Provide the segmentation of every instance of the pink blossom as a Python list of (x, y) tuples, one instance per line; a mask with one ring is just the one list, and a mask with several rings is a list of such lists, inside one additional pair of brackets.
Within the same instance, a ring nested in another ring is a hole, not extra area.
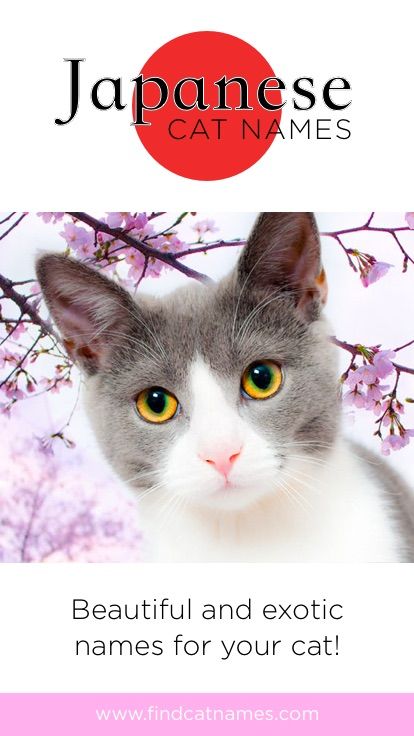
[(396, 358), (396, 353), (391, 350), (382, 350), (375, 353), (373, 360), (373, 365), (375, 369), (378, 378), (384, 378), (386, 377), (395, 370), (392, 361)]
[(405, 218), (409, 228), (412, 229), (414, 229), (414, 212), (408, 212), (405, 214)]
[(57, 368), (55, 368), (57, 374), (55, 378), (44, 377), (39, 380), (37, 385), (39, 389), (53, 393), (59, 393), (61, 389), (65, 387), (65, 386), (70, 387), (72, 386), (72, 380), (68, 377), (63, 378), (59, 377), (59, 372)]
[[(145, 276), (158, 278), (163, 270), (170, 268), (168, 264), (154, 257), (149, 257), (146, 262), (142, 253), (129, 247), (123, 247), (122, 252), (125, 256), (125, 261), (130, 267), (128, 274), (128, 278), (133, 286), (141, 278), (145, 265), (146, 267)], [(145, 239), (149, 247), (156, 251), (168, 252), (177, 252), (182, 249), (182, 242), (173, 231), (167, 234), (154, 237), (155, 233), (152, 223), (147, 221), (145, 216), (141, 221), (143, 225), (142, 230), (133, 229), (129, 233), (138, 239)]]
[(410, 442), (410, 438), (414, 436), (414, 429), (403, 429), (399, 435), (393, 434), (389, 434), (383, 441), (381, 446), (381, 450), (382, 454), (386, 455), (390, 455), (390, 452), (399, 450), (406, 446)]
[(48, 223), (52, 222), (54, 224), (59, 221), (64, 217), (65, 213), (63, 212), (38, 212), (37, 215), (44, 221), (42, 222)]
[(122, 228), (129, 231), (133, 229), (140, 230), (147, 226), (148, 220), (146, 213), (139, 213), (137, 216), (130, 212), (107, 212), (106, 221), (107, 225), (112, 228)]
[(382, 406), (383, 413), (385, 412), (382, 422), (382, 423), (385, 427), (389, 427), (391, 424), (392, 420), (389, 411), (388, 411), (390, 407), (390, 402), (389, 400), (385, 402), (384, 402)]
[(10, 382), (12, 383), (7, 383), (2, 387), (5, 394), (8, 398), (13, 400), (24, 399), (25, 395), (23, 391), (19, 388), (15, 382)]
[[(4, 368), (8, 363), (15, 366), (19, 363), (21, 359), (19, 355), (15, 353), (10, 352), (7, 348), (0, 348), (0, 368)], [(27, 359), (22, 366), (27, 363)]]
[(158, 278), (164, 268), (168, 268), (168, 266), (161, 261), (151, 257), (148, 261), (148, 265), (146, 275), (154, 278)]
[(183, 242), (177, 237), (176, 233), (172, 233), (164, 237), (164, 241), (160, 248), (162, 250), (170, 252), (176, 252), (180, 251), (183, 247)]
[(126, 220), (125, 227), (129, 228), (133, 227), (139, 230), (144, 229), (148, 223), (148, 219), (146, 213), (140, 213), (135, 217), (130, 216)]
[(114, 244), (117, 242), (112, 235), (102, 232), (98, 232), (96, 237), (98, 245), (101, 245), (106, 244), (110, 242)]
[[(59, 453), (53, 454), (50, 439), (34, 439), (29, 428), (17, 420), (10, 425), (5, 417), (0, 416), (2, 481), (0, 539), (0, 562), (93, 561), (139, 561), (142, 557), (142, 539), (135, 504), (106, 469), (104, 473), (97, 462), (93, 463), (89, 455), (75, 449), (69, 462)], [(55, 441), (72, 442), (58, 432)], [(0, 413), (5, 411), (0, 405)]]
[(130, 278), (134, 279), (137, 275), (139, 277), (145, 264), (145, 260), (143, 255), (140, 251), (132, 250), (127, 254), (125, 259), (126, 263), (131, 267), (128, 274)]
[(79, 226), (72, 222), (64, 223), (64, 230), (59, 233), (66, 241), (69, 247), (84, 257), (89, 257), (93, 255), (95, 249), (94, 244), (94, 233), (92, 230), (88, 231), (84, 228)]
[(368, 386), (367, 392), (367, 396), (368, 400), (376, 402), (381, 401), (383, 396), (384, 391), (389, 387), (385, 386), (382, 386), (377, 383)]
[(109, 227), (114, 228), (120, 228), (124, 220), (124, 216), (130, 213), (114, 212), (107, 212), (106, 221)]
[(390, 434), (382, 441), (381, 450), (382, 455), (390, 455), (390, 452), (393, 451), (400, 450), (403, 446), (402, 439), (400, 435)]
[(194, 224), (192, 228), (200, 237), (204, 235), (209, 232), (212, 233), (216, 232), (220, 229), (215, 225), (215, 221), (212, 219), (206, 219), (198, 222)]
[(369, 363), (364, 363), (364, 364), (349, 372), (348, 376), (344, 383), (352, 389), (360, 383), (363, 383), (368, 386), (373, 386), (377, 384), (378, 380), (378, 371), (376, 366)]
[(94, 242), (85, 242), (80, 245), (77, 249), (77, 255), (82, 258), (90, 258), (93, 254), (95, 249)]
[(367, 390), (366, 409), (373, 412), (377, 417), (384, 413), (385, 409), (384, 409), (382, 401), (384, 393), (389, 387), (377, 383), (369, 386)]
[(363, 364), (358, 370), (359, 372), (360, 380), (364, 383), (369, 386), (374, 385), (377, 379), (377, 372), (375, 366), (371, 364)]
[(138, 239), (142, 240), (154, 236), (155, 232), (153, 224), (145, 219), (136, 218), (134, 221), (134, 225), (129, 233)]
[(20, 322), (16, 325), (14, 325), (12, 329), (13, 337), (15, 339), (19, 338), (22, 335), (26, 333), (27, 329), (26, 325), (22, 322)]
[(349, 391), (344, 395), (343, 402), (345, 406), (354, 406), (358, 408), (366, 408), (366, 396), (362, 393), (355, 387), (355, 390)]
[(372, 265), (368, 266), (362, 270), (360, 275), (361, 281), (364, 287), (367, 287), (372, 284), (376, 282), (386, 275), (389, 269), (393, 267), (392, 265), (384, 262), (375, 261)]
[(388, 399), (382, 403), (382, 413), (384, 413), (383, 424), (387, 427), (391, 425), (399, 416), (405, 413), (404, 407), (399, 401), (395, 400)]
[(378, 401), (367, 400), (366, 407), (366, 409), (373, 412), (375, 416), (379, 416), (383, 413), (382, 402)]
[(360, 368), (356, 368), (356, 369), (350, 371), (347, 377), (344, 382), (351, 390), (355, 389), (356, 387), (361, 381), (362, 380), (360, 372)]

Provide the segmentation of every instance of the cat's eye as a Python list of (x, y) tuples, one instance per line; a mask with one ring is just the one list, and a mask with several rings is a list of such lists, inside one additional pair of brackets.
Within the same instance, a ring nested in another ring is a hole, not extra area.
[(151, 387), (140, 392), (136, 399), (136, 408), (143, 419), (152, 423), (163, 423), (173, 418), (177, 414), (179, 407), (179, 403), (175, 396), (166, 390), (160, 387)]
[(263, 360), (252, 363), (244, 372), (241, 379), (241, 387), (243, 394), (249, 398), (261, 400), (269, 398), (277, 393), (282, 384), (283, 376), (280, 366), (275, 362), (268, 360)]

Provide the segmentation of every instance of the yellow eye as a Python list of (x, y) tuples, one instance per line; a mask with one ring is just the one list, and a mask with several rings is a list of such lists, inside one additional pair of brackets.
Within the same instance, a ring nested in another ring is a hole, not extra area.
[(136, 400), (136, 406), (138, 411), (142, 418), (151, 423), (163, 423), (173, 418), (177, 413), (179, 405), (176, 397), (164, 389), (159, 387), (151, 387), (140, 392)]
[(252, 364), (244, 371), (241, 381), (241, 387), (244, 394), (253, 399), (267, 399), (277, 393), (281, 386), (283, 377), (281, 367), (274, 362), (269, 360), (262, 360)]

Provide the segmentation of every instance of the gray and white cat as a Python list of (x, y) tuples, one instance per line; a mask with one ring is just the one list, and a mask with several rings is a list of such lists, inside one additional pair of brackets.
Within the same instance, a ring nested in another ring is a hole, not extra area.
[(320, 258), (319, 235), (311, 213), (261, 213), (233, 273), (212, 287), (193, 283), (164, 298), (133, 297), (115, 283), (82, 264), (62, 255), (43, 255), (37, 263), (38, 277), (48, 306), (68, 350), (86, 377), (87, 410), (104, 453), (119, 475), (137, 490), (152, 560), (165, 561), (244, 561), (321, 562), (414, 561), (414, 514), (410, 492), (386, 464), (345, 440), (340, 433), (340, 410), (335, 349), (327, 340), (327, 327), (321, 313), (326, 296), (326, 281)]

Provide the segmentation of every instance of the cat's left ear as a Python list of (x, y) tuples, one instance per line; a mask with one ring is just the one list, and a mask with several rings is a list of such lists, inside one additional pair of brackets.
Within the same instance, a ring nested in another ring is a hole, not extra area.
[(108, 367), (111, 358), (122, 346), (122, 335), (128, 331), (129, 325), (135, 314), (139, 320), (138, 308), (127, 292), (115, 283), (84, 264), (64, 255), (56, 254), (45, 254), (37, 260), (36, 269), (39, 282), (50, 313), (57, 326), (68, 354), (88, 374), (93, 374)]
[(238, 275), (242, 289), (244, 284), (249, 291), (255, 289), (261, 292), (274, 292), (278, 289), (289, 293), (293, 297), (296, 307), (302, 318), (311, 321), (317, 317), (327, 298), (327, 285), (325, 272), (322, 266), (319, 234), (314, 214), (305, 212), (297, 213), (266, 212), (259, 215), (238, 264)]

